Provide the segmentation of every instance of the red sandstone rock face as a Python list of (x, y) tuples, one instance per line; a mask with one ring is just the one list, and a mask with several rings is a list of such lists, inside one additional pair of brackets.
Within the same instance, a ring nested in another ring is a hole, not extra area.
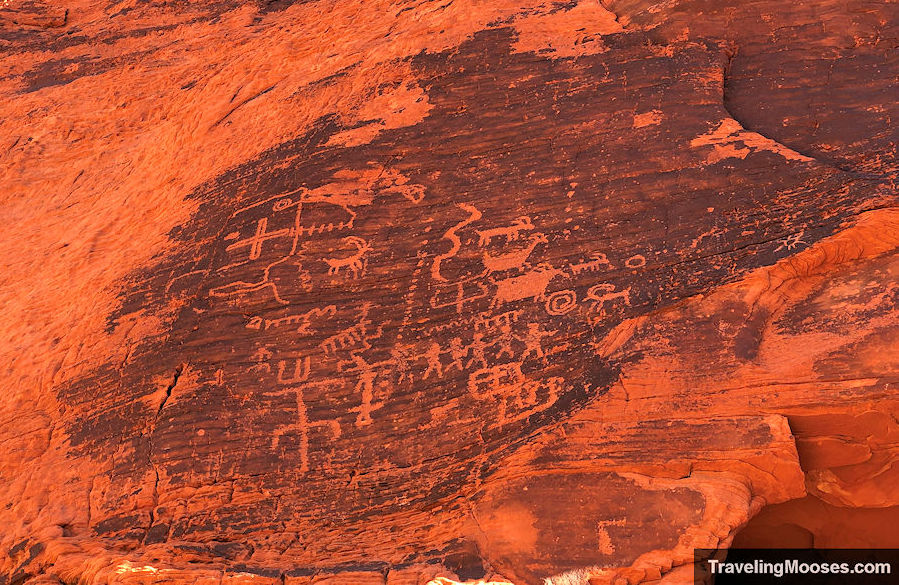
[[(897, 507), (897, 250), (895, 93), (898, 4), (886, 2), (613, 2), (525, 3), (338, 1), (180, 4), (74, 0), (63, 6), (11, 0), (0, 6), (2, 121), (2, 277), (4, 397), (0, 402), (0, 583), (438, 583), (481, 578), (526, 583), (674, 582), (692, 578), (692, 548), (727, 546), (747, 520), (768, 505), (742, 540), (756, 545), (765, 526), (789, 525), (794, 542), (836, 545), (834, 525)], [(862, 527), (854, 542), (897, 546)]]

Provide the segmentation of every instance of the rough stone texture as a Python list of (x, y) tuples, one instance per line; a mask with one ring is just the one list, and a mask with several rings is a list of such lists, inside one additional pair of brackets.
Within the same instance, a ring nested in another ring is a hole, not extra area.
[(677, 582), (689, 578), (693, 547), (727, 546), (751, 517), (768, 505), (739, 539), (764, 545), (764, 527), (789, 525), (786, 540), (834, 544), (840, 526), (856, 526), (855, 542), (899, 546), (870, 525), (898, 508), (899, 211), (896, 207), (899, 4), (890, 1), (644, 0), (537, 2), (456, 0), (207, 2), (6, 0), (0, 4), (0, 192), (3, 397), (0, 401), (0, 583), (442, 584), (468, 579), (537, 583)]

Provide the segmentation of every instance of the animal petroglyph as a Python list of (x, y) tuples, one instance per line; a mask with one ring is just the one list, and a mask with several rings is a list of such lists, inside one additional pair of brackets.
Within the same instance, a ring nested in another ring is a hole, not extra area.
[(570, 265), (568, 268), (572, 275), (576, 276), (585, 272), (596, 272), (604, 269), (611, 270), (615, 268), (608, 259), (606, 254), (600, 252), (592, 255), (590, 260)]
[(483, 262), (488, 272), (499, 272), (522, 267), (534, 250), (539, 244), (548, 242), (547, 237), (541, 233), (537, 233), (530, 238), (527, 246), (522, 249), (499, 255), (492, 255), (485, 251), (482, 256)]
[(350, 256), (334, 258), (325, 258), (324, 261), (329, 266), (328, 271), (329, 276), (336, 274), (342, 269), (348, 269), (352, 274), (354, 278), (358, 278), (360, 273), (364, 274), (367, 262), (365, 256), (371, 249), (368, 243), (362, 238), (355, 236), (349, 236), (343, 239), (343, 242), (355, 248), (355, 251)]
[(478, 236), (478, 245), (485, 248), (494, 237), (505, 237), (506, 244), (516, 240), (520, 237), (521, 232), (533, 230), (534, 226), (529, 217), (521, 217), (508, 226), (474, 231)]
[(497, 287), (494, 299), (494, 305), (528, 299), (543, 300), (549, 283), (558, 276), (563, 276), (564, 272), (547, 265), (538, 265), (536, 268), (520, 276), (512, 277), (496, 282)]
[(616, 286), (611, 283), (603, 283), (592, 286), (587, 293), (587, 299), (593, 301), (592, 311), (598, 311), (601, 317), (605, 315), (605, 304), (620, 300), (627, 306), (631, 306), (630, 291), (630, 287), (620, 291), (616, 291)]
[(808, 244), (802, 239), (804, 236), (804, 230), (800, 230), (800, 231), (781, 240), (779, 245), (774, 251), (789, 250), (793, 250), (799, 246)]

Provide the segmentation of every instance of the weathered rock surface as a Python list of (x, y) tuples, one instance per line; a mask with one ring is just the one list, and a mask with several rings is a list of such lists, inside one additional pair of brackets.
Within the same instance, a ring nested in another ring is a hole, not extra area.
[(896, 206), (899, 3), (859, 0), (802, 2), (705, 0), (574, 2), (332, 0), (205, 3), (7, 0), (0, 5), (0, 178), (3, 397), (0, 402), (0, 583), (425, 584), (480, 578), (525, 583), (637, 583), (689, 579), (693, 547), (727, 546), (750, 518), (765, 508), (738, 540), (764, 545), (766, 525), (792, 543), (838, 545), (847, 525), (857, 527), (846, 545), (899, 546), (871, 523), (898, 510), (899, 210)]

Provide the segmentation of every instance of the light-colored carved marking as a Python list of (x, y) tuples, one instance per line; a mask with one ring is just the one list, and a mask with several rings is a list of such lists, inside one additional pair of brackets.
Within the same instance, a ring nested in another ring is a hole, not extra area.
[(490, 346), (499, 346), (499, 349), (497, 350), (496, 359), (503, 359), (504, 356), (510, 359), (515, 359), (515, 352), (512, 343), (518, 339), (513, 334), (511, 324), (506, 323), (499, 327), (500, 334), (496, 340)]
[(774, 251), (780, 251), (784, 249), (788, 250), (792, 250), (801, 245), (808, 245), (802, 238), (804, 237), (804, 228), (797, 233), (791, 235), (781, 241), (779, 246)]
[(317, 224), (308, 227), (298, 226), (297, 228), (299, 236), (311, 236), (317, 234), (328, 233), (352, 229), (357, 215), (354, 211), (345, 205), (335, 203), (326, 201), (310, 201), (307, 203), (325, 203), (339, 207), (349, 215), (349, 219), (345, 221), (336, 223), (332, 222)]
[(621, 291), (615, 291), (616, 287), (611, 283), (603, 283), (592, 286), (588, 291), (586, 299), (593, 301), (592, 311), (598, 311), (600, 316), (605, 316), (605, 304), (613, 302), (618, 300), (623, 301), (625, 305), (631, 306), (630, 293), (630, 287)]
[(639, 254), (637, 254), (628, 258), (625, 262), (625, 266), (632, 269), (642, 267), (646, 265), (646, 260), (644, 256)]
[(334, 275), (344, 268), (348, 269), (352, 274), (353, 278), (358, 278), (361, 272), (363, 276), (367, 265), (367, 260), (365, 256), (371, 249), (368, 243), (362, 238), (355, 236), (349, 236), (343, 239), (343, 242), (355, 248), (355, 252), (349, 256), (340, 258), (325, 258), (324, 261), (329, 266), (328, 275)]
[(497, 289), (494, 299), (494, 305), (526, 299), (534, 299), (541, 300), (545, 298), (545, 293), (549, 284), (555, 277), (564, 275), (564, 272), (547, 265), (538, 265), (536, 268), (520, 276), (509, 278), (496, 282)]
[(542, 345), (542, 339), (546, 337), (552, 337), (554, 332), (549, 332), (543, 329), (539, 323), (528, 323), (527, 331), (524, 336), (518, 338), (523, 342), (525, 347), (520, 359), (524, 361), (532, 355), (536, 358), (541, 359), (545, 361), (545, 354)]
[(354, 325), (323, 340), (319, 345), (325, 354), (333, 354), (340, 350), (347, 349), (355, 347), (360, 350), (369, 349), (371, 345), (368, 340), (381, 336), (382, 328), (378, 327), (375, 333), (371, 336), (368, 335), (368, 328), (370, 321), (366, 318), (371, 307), (371, 303), (365, 303), (361, 309), (358, 322)]
[(576, 292), (570, 290), (562, 290), (550, 294), (545, 302), (545, 308), (548, 313), (552, 315), (563, 315), (574, 309), (577, 304)]
[(264, 242), (270, 239), (278, 238), (291, 235), (291, 230), (287, 228), (280, 229), (273, 232), (267, 232), (268, 217), (264, 217), (258, 220), (255, 234), (249, 238), (238, 241), (226, 247), (228, 252), (244, 247), (249, 247), (249, 259), (254, 260), (260, 257)]
[(271, 328), (277, 328), (286, 325), (299, 325), (296, 331), (299, 333), (308, 333), (312, 318), (318, 317), (335, 316), (337, 310), (335, 305), (329, 305), (320, 308), (316, 307), (302, 314), (292, 315), (274, 319), (264, 319), (259, 316), (252, 317), (244, 327), (257, 330), (267, 330)]
[(502, 395), (506, 388), (520, 384), (525, 379), (518, 362), (510, 362), (480, 369), (474, 372), (469, 376), (468, 385), (469, 392), (475, 397), (482, 400), (493, 398)]
[(427, 350), (423, 355), (427, 363), (427, 368), (423, 376), (423, 379), (428, 379), (433, 372), (438, 378), (443, 377), (443, 368), (440, 357), (442, 350), (439, 344), (432, 341), (429, 345)]
[(274, 212), (281, 211), (288, 208), (293, 205), (294, 205), (294, 201), (288, 197), (280, 199), (274, 203), (272, 208)]
[(288, 366), (286, 361), (280, 359), (277, 365), (277, 381), (281, 384), (295, 384), (303, 382), (308, 379), (311, 369), (311, 359), (309, 355), (303, 358), (294, 359), (293, 372), (289, 377), (285, 378), (284, 374)]
[(482, 216), (481, 212), (472, 205), (464, 203), (460, 203), (456, 205), (469, 214), (468, 218), (463, 220), (446, 231), (443, 238), (451, 242), (452, 246), (448, 252), (439, 255), (434, 258), (431, 271), (432, 278), (437, 281), (445, 282), (448, 280), (440, 274), (441, 263), (446, 260), (455, 256), (461, 248), (461, 241), (457, 234), (459, 230), (472, 223), (479, 220)]
[(365, 324), (361, 323), (352, 326), (345, 330), (327, 338), (319, 344), (322, 350), (327, 354), (332, 354), (341, 349), (345, 349), (364, 342), (365, 328)]
[(482, 253), (482, 260), (484, 265), (489, 273), (503, 271), (522, 267), (534, 250), (539, 244), (548, 242), (547, 237), (541, 233), (537, 233), (532, 235), (527, 246), (525, 248), (504, 254), (498, 255), (492, 255), (487, 252)]
[(260, 347), (251, 357), (256, 363), (248, 369), (251, 371), (263, 371), (269, 373), (271, 372), (271, 365), (267, 362), (273, 355), (271, 351), (264, 347)]
[(430, 301), (431, 308), (436, 308), (455, 307), (458, 314), (462, 314), (464, 304), (484, 298), (488, 295), (488, 289), (483, 283), (478, 281), (479, 276), (475, 277), (470, 277), (453, 283), (445, 284), (438, 284), (435, 292)]
[(485, 350), (489, 348), (491, 345), (485, 342), (483, 334), (477, 331), (475, 331), (473, 335), (473, 340), (468, 349), (468, 353), (473, 357), (466, 363), (466, 368), (470, 368), (476, 364), (480, 364), (481, 369), (488, 368), (488, 362), (486, 359)]
[[(293, 393), (295, 398), (297, 421), (295, 428), (299, 434), (300, 446), (299, 444), (300, 472), (305, 474), (310, 468), (310, 454), (309, 450), (310, 436), (310, 431), (315, 428), (324, 428), (329, 430), (333, 439), (339, 438), (343, 432), (336, 420), (320, 421), (310, 423), (304, 394), (306, 388), (328, 386), (336, 380), (323, 380), (316, 382), (302, 385), (267, 394), (269, 396), (278, 396), (288, 392)], [(285, 434), (280, 430), (273, 439), (273, 448), (277, 446), (280, 435)]]
[(360, 406), (350, 410), (359, 413), (354, 423), (357, 428), (364, 427), (373, 423), (372, 412), (383, 407), (384, 401), (374, 403), (374, 396), (375, 382), (378, 376), (378, 372), (375, 366), (384, 364), (370, 364), (363, 358), (357, 354), (352, 354), (351, 359), (353, 366), (345, 371), (358, 373), (359, 378), (356, 385), (355, 390), (360, 396)]
[(511, 225), (507, 226), (482, 230), (474, 230), (478, 237), (478, 245), (482, 247), (486, 247), (494, 237), (504, 237), (507, 244), (516, 240), (520, 237), (521, 232), (533, 230), (534, 226), (529, 217), (522, 217), (515, 220)]
[(516, 322), (519, 318), (522, 312), (519, 310), (511, 310), (495, 315), (487, 315), (474, 322), (474, 328), (485, 330)]
[(614, 555), (616, 550), (614, 545), (607, 530), (607, 526), (615, 526), (619, 527), (625, 525), (625, 520), (621, 519), (619, 520), (603, 521), (597, 522), (597, 529), (598, 549), (601, 554), (608, 555)]
[(445, 370), (448, 371), (453, 368), (455, 368), (461, 372), (464, 370), (464, 358), (468, 355), (469, 351), (464, 345), (461, 339), (457, 337), (455, 337), (450, 340), (450, 355), (452, 360)]
[(568, 268), (572, 275), (575, 276), (585, 272), (596, 272), (604, 268), (610, 270), (615, 269), (605, 254), (600, 252), (592, 255), (590, 260), (570, 265)]

